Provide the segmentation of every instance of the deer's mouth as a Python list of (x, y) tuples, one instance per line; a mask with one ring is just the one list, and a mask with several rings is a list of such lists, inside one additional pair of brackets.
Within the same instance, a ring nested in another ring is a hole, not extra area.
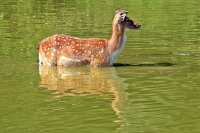
[(132, 29), (138, 29), (142, 26), (139, 24), (138, 24), (132, 20), (130, 19), (126, 16), (124, 20), (124, 21), (126, 24), (127, 28)]

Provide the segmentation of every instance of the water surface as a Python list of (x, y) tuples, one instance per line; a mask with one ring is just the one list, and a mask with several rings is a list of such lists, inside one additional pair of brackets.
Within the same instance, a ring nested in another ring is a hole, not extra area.
[[(171, 132), (182, 133), (200, 133), (200, 97), (199, 99), (200, 91), (200, 59), (200, 15), (199, 0), (186, 1), (178, 0), (169, 1), (167, 0), (158, 1), (154, 0), (149, 1), (145, 0), (113, 0), (109, 1), (103, 0), (99, 1), (85, 0), (87, 1), (73, 0), (6, 0), (7, 1), (0, 0), (0, 92), (1, 96), (0, 101), (0, 132), (5, 133), (56, 133), (68, 132), (87, 133), (119, 133), (167, 133)], [(80, 37), (98, 37), (107, 38), (111, 33), (111, 23), (114, 11), (118, 8), (124, 8), (129, 11), (129, 15), (142, 24), (142, 29), (135, 31), (128, 31), (127, 35), (128, 39), (125, 48), (114, 67), (94, 69), (88, 67), (66, 68), (38, 68), (37, 60), (37, 52), (36, 48), (39, 41), (48, 36), (59, 33), (62, 34), (68, 34)]]

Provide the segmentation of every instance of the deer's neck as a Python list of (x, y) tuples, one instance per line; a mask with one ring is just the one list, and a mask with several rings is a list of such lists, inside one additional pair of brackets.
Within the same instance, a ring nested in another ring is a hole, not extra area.
[(109, 51), (111, 55), (112, 53), (121, 49), (122, 49), (124, 44), (125, 44), (126, 38), (125, 34), (125, 30), (124, 26), (122, 26), (118, 24), (113, 23), (112, 29), (112, 33), (111, 37), (108, 42), (109, 46)]

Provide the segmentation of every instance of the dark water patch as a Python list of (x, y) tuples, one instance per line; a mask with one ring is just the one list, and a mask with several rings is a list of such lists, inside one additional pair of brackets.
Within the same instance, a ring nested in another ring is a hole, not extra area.
[(121, 63), (114, 63), (114, 65), (112, 66), (117, 67), (168, 67), (177, 65), (173, 63), (164, 62), (162, 63), (152, 63), (146, 64), (148, 63), (140, 64), (135, 64)]

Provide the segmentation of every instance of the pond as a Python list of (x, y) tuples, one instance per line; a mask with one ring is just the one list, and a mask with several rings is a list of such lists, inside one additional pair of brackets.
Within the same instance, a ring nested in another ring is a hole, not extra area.
[[(200, 133), (200, 81), (200, 15), (199, 0), (186, 1), (178, 0), (171, 1), (167, 0), (158, 1), (154, 0), (100, 0), (96, 1), (88, 0), (8, 0), (4, 1), (0, 0), (0, 65), (0, 132), (5, 133), (64, 133), (68, 132), (85, 133), (171, 133)], [(134, 31), (127, 31), (127, 43), (117, 62), (114, 67), (96, 68), (85, 67), (65, 68), (53, 68), (38, 67), (38, 58), (37, 45), (42, 39), (55, 34), (66, 34), (76, 36), (83, 38), (92, 37), (108, 38), (111, 34), (111, 24), (114, 13), (117, 8), (122, 8), (129, 11), (129, 16), (142, 25), (142, 29)]]

